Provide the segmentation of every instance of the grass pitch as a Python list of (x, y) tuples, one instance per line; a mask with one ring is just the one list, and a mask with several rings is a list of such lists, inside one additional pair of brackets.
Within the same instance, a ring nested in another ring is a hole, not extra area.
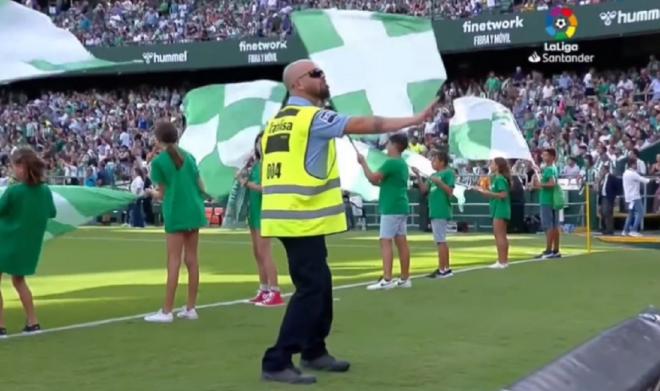
[[(329, 341), (331, 352), (354, 363), (348, 374), (320, 374), (316, 390), (428, 390), (487, 391), (503, 387), (650, 304), (660, 304), (658, 252), (601, 245), (590, 255), (584, 255), (584, 238), (564, 236), (562, 250), (567, 260), (521, 263), (504, 271), (470, 270), (445, 281), (416, 279), (412, 289), (368, 293), (363, 286), (336, 290), (334, 330)], [(58, 331), (38, 336), (0, 341), (0, 378), (4, 390), (273, 390), (293, 388), (259, 382), (260, 358), (265, 348), (274, 342), (284, 309), (263, 309), (240, 303), (201, 309), (199, 322), (180, 321), (170, 325), (147, 324), (138, 319), (113, 320), (159, 309), (164, 291), (165, 245), (160, 230), (85, 229), (47, 243), (38, 274), (30, 280), (42, 325), (50, 329), (110, 319), (108, 324)], [(207, 230), (201, 235), (200, 260), (202, 266), (200, 304), (231, 302), (253, 296), (257, 281), (247, 233)], [(328, 238), (329, 256), (336, 287), (374, 281), (380, 274), (380, 257), (375, 234), (354, 233)], [(454, 270), (490, 264), (496, 259), (492, 235), (451, 236), (449, 240)], [(428, 234), (410, 235), (414, 275), (429, 272), (436, 266), (436, 251)], [(529, 259), (543, 249), (543, 236), (511, 236), (511, 259)], [(8, 280), (2, 283), (9, 333), (20, 331), (24, 316)], [(283, 249), (279, 243), (273, 243), (285, 292), (291, 291)], [(185, 299), (185, 283), (179, 287), (179, 304)]]

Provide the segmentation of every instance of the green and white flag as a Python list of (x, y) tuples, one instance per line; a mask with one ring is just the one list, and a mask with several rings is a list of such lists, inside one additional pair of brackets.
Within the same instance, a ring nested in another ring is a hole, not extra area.
[(509, 159), (517, 159), (532, 160), (528, 145), (521, 132), (510, 110), (501, 104), (488, 99), (475, 97), (462, 97), (454, 100), (455, 116), (450, 120), (449, 129), (449, 152), (456, 157), (471, 160), (488, 160), (498, 157)]
[(0, 84), (5, 84), (16, 80), (36, 78), (62, 73), (115, 65), (115, 63), (98, 59), (88, 52), (72, 33), (64, 29), (56, 27), (48, 16), (44, 14), (9, 0), (0, 0)]
[[(372, 171), (377, 171), (388, 158), (385, 153), (361, 141), (354, 141), (354, 148), (347, 136), (337, 140), (338, 161), (340, 173), (341, 186), (343, 190), (358, 194), (367, 201), (374, 201), (378, 200), (379, 194), (379, 188), (371, 184), (363, 173), (363, 170), (358, 163), (356, 150), (365, 157), (369, 166)], [(416, 167), (420, 172), (426, 176), (430, 176), (434, 172), (428, 159), (416, 153), (409, 151), (404, 151), (403, 158), (410, 167)]]
[[(57, 214), (56, 218), (52, 219), (48, 222), (44, 240), (48, 240), (66, 233), (73, 231), (78, 227), (91, 221), (96, 217), (106, 213), (125, 208), (135, 200), (135, 196), (129, 192), (98, 188), (71, 186), (49, 186), (52, 192)], [(4, 192), (6, 188), (0, 188), (0, 198)]]
[[(252, 155), (256, 136), (263, 128), (268, 120), (274, 116), (280, 108), (285, 92), (283, 84), (270, 81), (261, 80), (252, 82), (207, 86), (190, 91), (184, 99), (184, 107), (187, 123), (187, 127), (181, 138), (180, 146), (195, 156), (203, 180), (209, 194), (216, 198), (229, 195), (234, 185), (235, 173), (244, 166)], [(337, 141), (339, 166), (343, 189), (358, 194), (370, 201), (378, 199), (378, 188), (371, 185), (367, 180), (358, 164), (356, 152), (348, 139), (345, 137)], [(383, 152), (364, 143), (356, 141), (356, 146), (367, 158), (372, 169), (376, 170), (387, 157)], [(410, 165), (417, 167), (426, 175), (430, 175), (432, 171), (429, 160), (417, 154), (406, 152), (406, 159)]]
[(180, 141), (180, 146), (195, 157), (208, 193), (216, 199), (230, 194), (237, 170), (243, 168), (253, 153), (255, 139), (267, 121), (276, 114), (280, 108), (286, 92), (284, 87), (281, 83), (265, 80), (251, 82), (211, 85), (192, 90), (184, 98), (184, 109), (187, 125)]
[(332, 9), (297, 12), (293, 13), (293, 22), (312, 60), (325, 72), (332, 98), (332, 102), (337, 111), (349, 115), (380, 115), (394, 117), (410, 116), (421, 111), (431, 103), (447, 75), (437, 45), (430, 19), (407, 16), (358, 11), (348, 11)]

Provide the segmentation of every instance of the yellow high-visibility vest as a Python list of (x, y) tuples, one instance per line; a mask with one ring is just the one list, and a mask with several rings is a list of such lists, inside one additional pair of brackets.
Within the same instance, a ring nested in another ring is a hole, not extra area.
[(345, 212), (340, 184), (339, 169), (336, 157), (335, 140), (330, 140), (327, 161), (327, 175), (323, 178), (314, 177), (307, 171), (305, 162), (313, 119), (320, 108), (301, 106), (286, 106), (267, 124), (262, 140), (263, 157), (261, 178), (263, 191), (261, 221), (261, 236), (266, 237), (305, 237), (331, 234), (346, 231), (347, 227)]

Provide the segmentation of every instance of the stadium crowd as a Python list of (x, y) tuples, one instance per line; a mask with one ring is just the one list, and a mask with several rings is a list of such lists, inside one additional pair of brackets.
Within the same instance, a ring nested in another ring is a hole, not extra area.
[[(524, 72), (520, 66), (511, 75), (501, 76), (491, 72), (487, 79), (449, 82), (443, 86), (441, 97), (446, 104), (441, 107), (434, 123), (429, 124), (423, 129), (413, 129), (411, 134), (415, 139), (413, 147), (417, 152), (427, 150), (429, 146), (441, 147), (447, 144), (449, 120), (452, 116), (451, 99), (466, 95), (482, 96), (498, 101), (511, 109), (537, 163), (544, 148), (553, 147), (557, 149), (559, 166), (564, 176), (571, 177), (585, 176), (586, 170), (593, 174), (604, 164), (614, 167), (616, 161), (622, 157), (637, 154), (640, 150), (660, 140), (660, 61), (651, 55), (648, 64), (643, 68), (624, 70), (595, 72), (594, 68), (583, 74), (565, 72), (546, 78), (538, 72)], [(465, 173), (479, 173), (479, 168), (467, 163), (463, 169)], [(646, 167), (642, 166), (643, 173), (650, 174)]]
[[(457, 80), (446, 83), (439, 93), (443, 102), (434, 121), (420, 128), (410, 129), (411, 150), (424, 154), (432, 148), (447, 148), (449, 121), (452, 115), (451, 99), (466, 95), (484, 96), (499, 101), (511, 109), (536, 159), (540, 159), (540, 150), (552, 146), (558, 150), (559, 166), (565, 176), (576, 177), (595, 172), (606, 162), (613, 167), (615, 161), (650, 145), (660, 140), (660, 62), (652, 55), (646, 67), (627, 70), (597, 72), (593, 70), (580, 74), (566, 72), (546, 78), (536, 72), (526, 72), (519, 67), (509, 75), (490, 74), (485, 80)], [(0, 186), (9, 174), (8, 157), (13, 147), (25, 144), (33, 145), (48, 162), (50, 173), (60, 183), (108, 185), (129, 179), (134, 166), (145, 168), (153, 155), (155, 143), (150, 135), (151, 127), (158, 119), (169, 118), (182, 127), (181, 103), (186, 89), (155, 88), (144, 86), (139, 88), (110, 91), (45, 92), (37, 98), (31, 99), (22, 94), (5, 92), (0, 96)], [(461, 173), (481, 173), (479, 162), (464, 162), (460, 165)], [(660, 174), (660, 167), (650, 166), (643, 169), (646, 174)]]
[(182, 128), (180, 105), (185, 92), (181, 89), (150, 88), (104, 92), (93, 90), (70, 92), (46, 92), (36, 99), (28, 99), (25, 94), (6, 93), (1, 97), (0, 122), (0, 186), (9, 174), (8, 160), (12, 149), (25, 144), (32, 145), (42, 156), (48, 164), (50, 177), (57, 183), (94, 185), (113, 185), (116, 180), (128, 180), (134, 166), (144, 167), (153, 155), (155, 143), (151, 136), (152, 126), (159, 119), (168, 118)]
[[(484, 13), (507, 12), (521, 12), (546, 9), (552, 6), (565, 4), (572, 6), (596, 4), (604, 0), (250, 0), (111, 0), (98, 2), (79, 1), (62, 1), (40, 10), (50, 15), (56, 24), (71, 31), (87, 46), (117, 46), (133, 44), (187, 42), (207, 40), (221, 40), (234, 37), (256, 36), (261, 37), (281, 37), (291, 33), (293, 27), (290, 18), (291, 12), (298, 9), (317, 8), (334, 8), (364, 10), (452, 19), (467, 18)], [(24, 4), (35, 9), (39, 8), (37, 0), (23, 0)]]

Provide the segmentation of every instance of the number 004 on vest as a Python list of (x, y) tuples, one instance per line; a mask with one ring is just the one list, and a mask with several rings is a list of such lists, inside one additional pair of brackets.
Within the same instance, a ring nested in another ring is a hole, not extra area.
[(318, 178), (307, 172), (305, 163), (312, 122), (319, 109), (315, 107), (286, 106), (267, 124), (262, 141), (262, 148), (264, 152), (262, 177), (263, 197), (261, 221), (261, 234), (265, 237), (303, 237), (325, 235), (346, 231), (347, 227), (345, 213), (340, 185), (339, 170), (336, 158), (336, 148), (334, 140), (329, 141), (327, 172), (324, 178)]

